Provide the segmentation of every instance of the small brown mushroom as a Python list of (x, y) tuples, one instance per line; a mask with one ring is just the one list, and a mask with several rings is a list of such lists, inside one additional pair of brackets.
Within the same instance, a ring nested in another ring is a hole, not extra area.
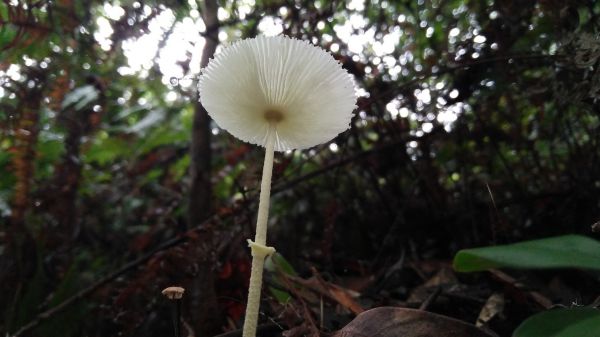
[(175, 299), (181, 299), (183, 296), (184, 291), (185, 293), (185, 289), (181, 287), (168, 287), (161, 291), (163, 295), (172, 300)]

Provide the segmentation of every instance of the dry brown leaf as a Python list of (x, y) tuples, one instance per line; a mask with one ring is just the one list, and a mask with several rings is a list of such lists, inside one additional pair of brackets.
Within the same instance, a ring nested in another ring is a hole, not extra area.
[(455, 319), (424, 311), (412, 309), (389, 307), (381, 307), (366, 311), (358, 316), (351, 322), (341, 330), (335, 333), (332, 337), (427, 337), (431, 336), (458, 337), (496, 337), (495, 335), (485, 332), (470, 324)]
[(364, 312), (364, 309), (355, 301), (353, 297), (358, 297), (359, 294), (350, 290), (346, 289), (334, 284), (330, 283), (315, 275), (308, 279), (304, 279), (296, 277), (288, 277), (293, 281), (335, 301), (353, 313), (358, 314)]
[(458, 283), (457, 279), (451, 267), (447, 266), (443, 266), (435, 275), (427, 280), (424, 284), (413, 289), (410, 294), (407, 300), (408, 303), (423, 303), (430, 296), (434, 289), (436, 289), (442, 286), (453, 285)]
[(455, 273), (451, 267), (442, 267), (439, 271), (424, 284), (424, 286), (429, 287), (435, 287), (450, 284), (457, 284), (457, 279)]
[(306, 337), (304, 336), (313, 337), (318, 337), (319, 334), (318, 331), (313, 331), (309, 325), (307, 324), (302, 324), (302, 325), (294, 327), (288, 330), (282, 332), (282, 336), (285, 337)]
[(358, 292), (362, 291), (373, 284), (376, 280), (376, 277), (373, 275), (366, 275), (364, 276), (359, 276), (355, 277), (349, 276), (340, 278), (340, 285), (347, 289)]
[(483, 326), (493, 318), (497, 315), (502, 313), (504, 309), (505, 300), (504, 299), (504, 295), (500, 293), (493, 293), (488, 299), (482, 308), (476, 322), (476, 326), (479, 327)]

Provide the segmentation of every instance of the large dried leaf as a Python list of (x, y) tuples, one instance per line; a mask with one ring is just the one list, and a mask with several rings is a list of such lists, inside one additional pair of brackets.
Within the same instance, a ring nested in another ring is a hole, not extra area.
[(493, 335), (485, 332), (470, 324), (451, 318), (428, 312), (419, 310), (403, 308), (387, 307), (381, 307), (366, 311), (358, 316), (351, 322), (341, 330), (335, 333), (333, 337), (435, 337), (441, 336), (448, 337), (496, 337)]

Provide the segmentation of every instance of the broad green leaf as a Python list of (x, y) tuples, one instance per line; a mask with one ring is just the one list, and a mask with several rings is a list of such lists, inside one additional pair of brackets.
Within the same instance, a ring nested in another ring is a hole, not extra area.
[(600, 242), (584, 236), (576, 235), (567, 235), (556, 237), (528, 241), (505, 245), (462, 250), (457, 253), (454, 259), (454, 269), (461, 272), (471, 272), (503, 267), (533, 269), (560, 268), (576, 268), (600, 270)]
[(600, 336), (600, 310), (591, 308), (583, 308), (561, 309), (554, 309), (537, 314), (524, 321), (513, 333), (513, 337), (587, 337), (596, 337)]

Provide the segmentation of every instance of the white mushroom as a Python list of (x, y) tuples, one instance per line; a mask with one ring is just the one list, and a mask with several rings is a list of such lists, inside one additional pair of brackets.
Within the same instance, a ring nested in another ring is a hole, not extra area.
[(282, 36), (268, 37), (260, 36), (255, 38), (239, 41), (224, 49), (203, 69), (199, 84), (202, 104), (219, 126), (241, 140), (267, 147), (270, 128), (274, 131), (275, 143), (274, 150), (279, 151), (308, 148), (328, 141), (348, 128), (356, 100), (354, 84), (351, 77), (331, 55), (322, 49), (307, 42)]
[(203, 70), (199, 82), (200, 99), (202, 104), (218, 125), (240, 139), (266, 148), (262, 179), (255, 240), (249, 240), (253, 258), (249, 294), (243, 333), (243, 337), (255, 337), (258, 317), (264, 259), (276, 250), (266, 246), (267, 225), (274, 151), (284, 151), (294, 149), (305, 149), (329, 141), (349, 127), (356, 101), (354, 82), (351, 77), (329, 53), (307, 42), (283, 36), (268, 37), (260, 36), (237, 42), (223, 49)]

